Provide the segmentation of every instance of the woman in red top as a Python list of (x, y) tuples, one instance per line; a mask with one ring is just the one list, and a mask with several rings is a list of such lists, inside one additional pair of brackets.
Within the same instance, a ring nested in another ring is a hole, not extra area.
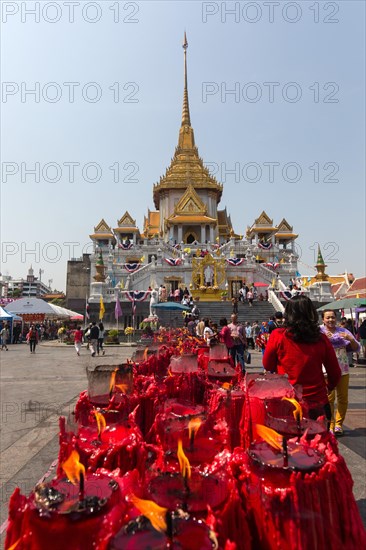
[[(337, 384), (341, 376), (341, 373), (335, 353), (328, 339), (320, 331), (318, 323), (318, 315), (310, 299), (303, 295), (299, 295), (294, 297), (286, 303), (284, 328), (280, 328), (273, 331), (270, 337), (264, 354), (263, 361), (264, 368), (269, 371), (288, 375), (289, 380), (292, 385), (300, 384), (303, 389), (303, 398), (309, 408), (309, 417), (315, 419), (324, 413), (330, 422), (330, 406), (328, 400), (328, 394)], [(328, 377), (328, 388), (326, 383), (322, 369), (323, 364)]]
[(219, 333), (219, 337), (220, 341), (226, 345), (228, 352), (229, 354), (230, 352), (234, 345), (234, 342), (231, 336), (231, 331), (229, 327), (228, 328), (228, 323), (226, 318), (221, 318), (223, 319), (220, 319), (219, 323), (222, 328)]

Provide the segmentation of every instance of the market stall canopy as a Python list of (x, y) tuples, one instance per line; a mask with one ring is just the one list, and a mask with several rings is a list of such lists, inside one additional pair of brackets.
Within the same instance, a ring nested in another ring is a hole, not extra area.
[(49, 304), (55, 312), (56, 315), (60, 318), (67, 318), (71, 320), (78, 320), (82, 321), (85, 317), (83, 315), (63, 307), (50, 303)]
[(11, 321), (11, 320), (19, 321), (23, 320), (18, 315), (7, 312), (6, 310), (1, 307), (0, 308), (0, 320), (6, 321), (7, 320)]
[(366, 305), (366, 298), (343, 298), (345, 299), (338, 300), (327, 304), (317, 309), (317, 311), (333, 310), (346, 309), (352, 309), (358, 307)]
[(17, 314), (21, 316), (28, 315), (43, 315), (47, 317), (57, 318), (57, 314), (50, 304), (41, 299), (29, 297), (26, 297), (15, 300), (7, 305), (7, 310), (8, 312)]

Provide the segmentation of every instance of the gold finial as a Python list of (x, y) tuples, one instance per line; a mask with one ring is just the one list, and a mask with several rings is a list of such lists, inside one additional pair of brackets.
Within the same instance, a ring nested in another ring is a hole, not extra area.
[(318, 243), (318, 251), (317, 264), (315, 265), (317, 272), (315, 279), (318, 281), (327, 281), (329, 278), (327, 274), (325, 273), (325, 269), (327, 266), (324, 261), (322, 254), (321, 253), (320, 246)]
[(182, 122), (181, 126), (191, 126), (190, 118), (189, 105), (188, 95), (187, 72), (187, 53), (188, 43), (187, 39), (186, 32), (184, 32), (184, 40), (183, 44), (184, 56), (184, 92), (183, 101)]

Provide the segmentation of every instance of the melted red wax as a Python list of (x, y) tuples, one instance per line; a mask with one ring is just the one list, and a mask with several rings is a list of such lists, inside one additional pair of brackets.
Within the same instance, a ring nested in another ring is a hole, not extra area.
[[(51, 512), (49, 517), (41, 516), (34, 503), (33, 494), (27, 499), (21, 496), (18, 491), (14, 493), (9, 505), (9, 525), (5, 545), (7, 549), (19, 539), (21, 539), (15, 550), (66, 550), (77, 550), (93, 548), (104, 550), (108, 547), (109, 540), (121, 527), (126, 509), (126, 505), (121, 496), (119, 488), (114, 492), (107, 486), (112, 477), (101, 474), (94, 474), (86, 476), (85, 485), (85, 494), (107, 497), (107, 504), (100, 512), (78, 518), (70, 514), (61, 514), (57, 511)], [(52, 485), (66, 494), (70, 504), (78, 497), (74, 490), (70, 488), (71, 484), (61, 480), (53, 480)], [(63, 503), (63, 507), (69, 505)]]
[[(133, 367), (134, 391), (129, 395), (115, 393), (101, 409), (109, 425), (114, 421), (116, 430), (107, 429), (100, 445), (92, 445), (95, 424), (94, 407), (85, 391), (81, 394), (75, 410), (75, 419), (85, 430), (78, 438), (60, 421), (60, 465), (66, 460), (74, 447), (79, 445), (81, 458), (90, 471), (102, 465), (109, 469), (120, 467), (115, 474), (121, 489), (117, 501), (114, 492), (109, 498), (107, 507), (95, 515), (75, 521), (70, 516), (40, 517), (32, 502), (32, 496), (25, 498), (16, 489), (10, 501), (6, 549), (20, 539), (17, 550), (88, 550), (106, 550), (112, 537), (139, 514), (124, 497), (134, 494), (140, 498), (153, 498), (158, 504), (172, 508), (186, 505), (192, 516), (202, 519), (217, 533), (220, 549), (231, 550), (257, 548), (275, 550), (300, 550), (329, 547), (349, 550), (366, 545), (365, 534), (352, 492), (352, 480), (343, 458), (339, 456), (335, 437), (324, 433), (314, 436), (316, 429), (302, 436), (301, 442), (325, 455), (325, 465), (310, 473), (270, 469), (254, 463), (246, 452), (238, 447), (240, 442), (248, 449), (253, 440), (252, 421), (264, 424), (272, 419), (294, 423), (290, 406), (285, 415), (268, 406), (269, 399), (295, 395), (295, 391), (282, 377), (260, 375), (257, 382), (249, 375), (244, 383), (240, 374), (232, 380), (237, 386), (229, 392), (220, 388), (207, 376), (208, 350), (197, 348), (197, 342), (193, 341), (186, 345), (185, 352), (198, 351), (198, 371), (170, 376), (168, 369), (171, 356), (178, 353), (174, 346), (183, 346), (179, 337), (169, 340), (162, 353), (152, 355)], [(205, 549), (207, 528), (185, 523), (180, 536), (169, 542), (170, 548), (192, 550), (197, 540), (197, 548)], [(178, 470), (175, 442), (180, 430), (184, 449), (192, 464), (192, 477), (187, 488)], [(187, 425), (188, 417), (197, 415), (197, 409), (204, 421), (196, 435), (191, 456)], [(155, 550), (167, 535), (157, 536), (149, 531), (145, 534)], [(142, 549), (147, 539), (129, 538), (127, 548)], [(127, 421), (136, 425), (131, 434), (125, 431)], [(57, 484), (61, 483), (62, 469), (59, 465)], [(212, 444), (212, 453), (206, 450)]]
[(221, 475), (208, 474), (206, 475), (193, 469), (191, 477), (188, 481), (189, 490), (188, 492), (181, 475), (168, 472), (152, 479), (149, 484), (147, 490), (152, 499), (160, 505), (169, 509), (181, 508), (186, 506), (188, 512), (204, 512), (209, 504), (214, 510), (224, 503), (228, 495), (228, 487), (227, 480), (223, 472)]
[(234, 454), (232, 466), (240, 481), (242, 497), (247, 508), (248, 517), (251, 518), (251, 529), (254, 539), (254, 545), (261, 548), (290, 550), (294, 548), (304, 550), (311, 548), (345, 548), (349, 550), (356, 548), (358, 544), (363, 545), (366, 540), (365, 533), (355, 500), (352, 495), (352, 482), (351, 477), (342, 457), (334, 455), (329, 445), (328, 452), (333, 462), (328, 462), (317, 472), (307, 474), (282, 470), (265, 472), (261, 469), (254, 468), (247, 454), (237, 450)]
[(227, 423), (229, 432), (230, 446), (231, 450), (240, 445), (241, 443), (241, 436), (239, 428), (241, 417), (242, 417), (244, 401), (244, 392), (239, 388), (235, 388), (232, 390), (227, 390), (223, 388), (216, 389), (210, 392), (209, 404), (208, 409), (208, 414), (218, 420), (221, 419), (225, 419)]

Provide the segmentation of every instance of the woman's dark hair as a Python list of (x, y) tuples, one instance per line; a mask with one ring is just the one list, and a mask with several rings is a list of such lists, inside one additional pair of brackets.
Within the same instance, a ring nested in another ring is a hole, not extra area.
[(104, 330), (104, 326), (102, 322), (100, 322), (98, 326), (99, 326), (99, 329), (103, 331)]
[(228, 324), (227, 319), (225, 318), (221, 318), (219, 322), (219, 325), (223, 327), (223, 326), (227, 326)]
[(300, 342), (309, 343), (318, 341), (320, 338), (320, 330), (318, 322), (318, 314), (311, 300), (307, 297), (303, 295), (296, 295), (286, 303), (284, 315), (285, 319), (284, 326), (296, 342)]

